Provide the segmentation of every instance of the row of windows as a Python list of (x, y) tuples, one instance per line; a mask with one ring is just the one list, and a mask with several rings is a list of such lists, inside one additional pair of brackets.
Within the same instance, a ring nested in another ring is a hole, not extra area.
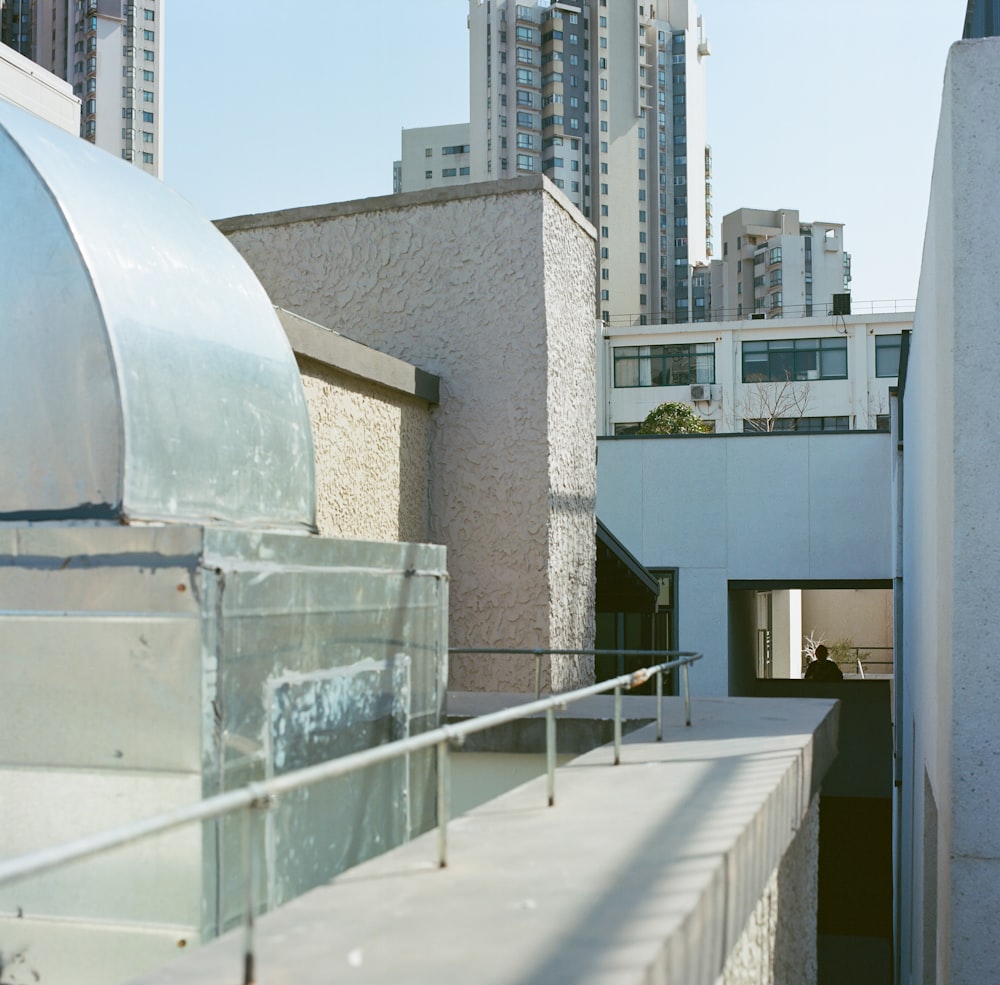
[(781, 340), (744, 342), (742, 348), (742, 382), (775, 382), (816, 380), (847, 379), (847, 337), (837, 338)]
[[(467, 166), (459, 168), (448, 168), (442, 169), (441, 174), (442, 178), (456, 177), (458, 175), (466, 176), (470, 174), (470, 168)], [(433, 179), (433, 171), (428, 169), (425, 173), (425, 179)]]
[(777, 418), (771, 420), (757, 419), (743, 419), (743, 431), (749, 433), (768, 432), (780, 433), (797, 432), (813, 433), (826, 432), (845, 432), (850, 430), (850, 417), (848, 415), (820, 417), (822, 416)]
[(615, 347), (614, 352), (614, 387), (671, 386), (715, 382), (715, 343), (697, 343), (695, 344), (636, 346)]
[[(756, 341), (745, 341), (742, 346), (742, 382), (748, 383), (847, 379), (847, 339), (839, 338)], [(713, 342), (676, 345), (623, 346), (614, 348), (614, 387), (668, 386), (715, 382), (715, 347)], [(897, 335), (884, 335), (875, 338), (876, 377), (894, 377), (898, 375), (901, 338)], [(602, 300), (607, 300), (607, 291), (601, 291)], [(606, 270), (602, 269), (602, 278), (607, 279)]]

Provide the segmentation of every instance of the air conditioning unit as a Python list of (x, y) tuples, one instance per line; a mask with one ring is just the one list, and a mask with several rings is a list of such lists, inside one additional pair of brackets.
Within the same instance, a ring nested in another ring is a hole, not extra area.
[(711, 390), (711, 385), (707, 384), (695, 384), (690, 386), (690, 396), (693, 401), (709, 401), (712, 399)]

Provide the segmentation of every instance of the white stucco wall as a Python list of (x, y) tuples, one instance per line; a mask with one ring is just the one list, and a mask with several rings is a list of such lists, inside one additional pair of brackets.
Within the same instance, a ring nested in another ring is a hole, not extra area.
[(995, 398), (1000, 293), (996, 232), (1000, 218), (1000, 127), (995, 110), (1000, 84), (1000, 38), (961, 42), (951, 48), (946, 73), (911, 353), (903, 402), (904, 478), (903, 493), (903, 788), (901, 794), (901, 977), (903, 981), (973, 983), (994, 980), (1000, 960), (1000, 939), (994, 930), (1000, 899), (1000, 736), (996, 705), (1000, 621), (993, 589), (1000, 581), (1000, 538), (996, 518), (1000, 468), (996, 437), (1000, 430), (1000, 405)]
[(427, 542), (426, 529), (430, 410), (425, 402), (338, 371), (319, 362), (299, 356), (298, 361), (309, 411), (316, 460), (317, 528), (322, 536), (384, 541)]
[[(450, 575), (450, 641), (453, 646), (572, 648), (593, 646), (595, 445), (594, 230), (545, 178), (533, 177), (226, 220), (218, 224), (247, 260), (276, 304), (440, 376), (441, 401), (432, 418), (428, 537), (447, 546)], [(452, 660), (451, 687), (493, 690), (528, 690), (534, 687), (534, 658), (470, 657)], [(590, 676), (586, 661), (557, 660), (552, 676), (558, 690)]]
[(699, 693), (728, 694), (728, 590), (730, 581), (816, 581), (889, 580), (892, 574), (891, 443), (888, 433), (809, 434), (687, 437), (631, 437), (601, 440), (598, 444), (598, 515), (646, 567), (677, 567), (679, 648), (705, 653), (694, 674)]

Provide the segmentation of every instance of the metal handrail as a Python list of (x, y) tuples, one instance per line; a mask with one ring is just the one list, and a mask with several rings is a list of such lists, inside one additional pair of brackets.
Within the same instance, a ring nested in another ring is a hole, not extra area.
[[(655, 676), (657, 687), (657, 741), (663, 741), (662, 672), (678, 667), (682, 670), (686, 727), (691, 725), (688, 667), (703, 656), (693, 651), (628, 651), (640, 655), (672, 655), (675, 659), (578, 689), (476, 717), (294, 771), (149, 817), (15, 858), (0, 861), (0, 886), (194, 823), (213, 820), (239, 810), (248, 810), (248, 824), (252, 823), (253, 812), (271, 809), (277, 796), (432, 747), (437, 747), (438, 777), (437, 795), (440, 868), (447, 866), (447, 829), (450, 813), (448, 746), (462, 744), (467, 736), (503, 724), (546, 712), (547, 801), (550, 807), (555, 805), (555, 772), (556, 750), (555, 711), (587, 697), (614, 690), (614, 766), (621, 763), (621, 689), (639, 686)], [(255, 981), (254, 932), (255, 904), (251, 856), (246, 874), (247, 908), (245, 918), (244, 985), (250, 985)], [(556, 650), (500, 650), (494, 652), (568, 655), (614, 654), (619, 651)]]
[(532, 655), (535, 659), (535, 698), (541, 698), (541, 658), (546, 655), (594, 656), (637, 657), (660, 657), (668, 654), (680, 657), (694, 656), (694, 651), (597, 649), (582, 650), (576, 649), (505, 648), (497, 647), (473, 648), (453, 647), (448, 649), (449, 655)]
[[(751, 311), (734, 308), (718, 309), (688, 309), (680, 315), (674, 312), (624, 313), (612, 316), (604, 322), (608, 328), (653, 327), (660, 325), (698, 325), (730, 321), (753, 322), (757, 320), (754, 316), (766, 315), (763, 309)], [(915, 299), (887, 299), (867, 301), (851, 301), (851, 315), (856, 316), (887, 314), (911, 314), (915, 307)], [(832, 300), (815, 301), (810, 305), (778, 305), (784, 318), (818, 318), (834, 316), (834, 304)], [(762, 320), (771, 320), (775, 316), (771, 315)]]

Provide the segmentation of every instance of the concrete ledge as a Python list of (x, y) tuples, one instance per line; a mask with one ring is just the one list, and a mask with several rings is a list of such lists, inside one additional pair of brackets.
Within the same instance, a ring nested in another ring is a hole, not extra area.
[(527, 174), (512, 178), (429, 189), (341, 202), (291, 208), (264, 213), (243, 215), (215, 220), (216, 227), (225, 235), (237, 231), (376, 212), (385, 212), (432, 204), (443, 204), (490, 195), (495, 196), (518, 194), (534, 191), (545, 191), (562, 206), (577, 225), (596, 240), (596, 230), (591, 223), (550, 179), (540, 174)]
[(318, 361), (345, 373), (420, 399), (432, 405), (439, 404), (440, 379), (435, 375), (424, 371), (409, 363), (358, 342), (294, 313), (278, 307), (276, 311), (295, 354)]
[[(556, 808), (545, 807), (545, 778), (531, 782), (455, 820), (449, 828), (449, 868), (436, 868), (436, 831), (351, 871), (257, 922), (257, 979), (270, 985), (325, 983), (334, 980), (391, 984), (465, 981), (485, 985), (589, 983), (714, 985), (808, 811), (818, 783), (836, 753), (837, 703), (828, 700), (702, 699), (694, 702), (694, 727), (684, 728), (680, 699), (670, 699), (666, 742), (655, 743), (651, 726), (626, 738), (622, 766), (613, 767), (607, 747), (592, 751), (557, 772)], [(140, 980), (145, 985), (215, 983), (237, 979), (242, 967), (242, 932), (235, 932)], [(804, 928), (812, 924), (815, 948), (815, 913), (799, 913)]]

